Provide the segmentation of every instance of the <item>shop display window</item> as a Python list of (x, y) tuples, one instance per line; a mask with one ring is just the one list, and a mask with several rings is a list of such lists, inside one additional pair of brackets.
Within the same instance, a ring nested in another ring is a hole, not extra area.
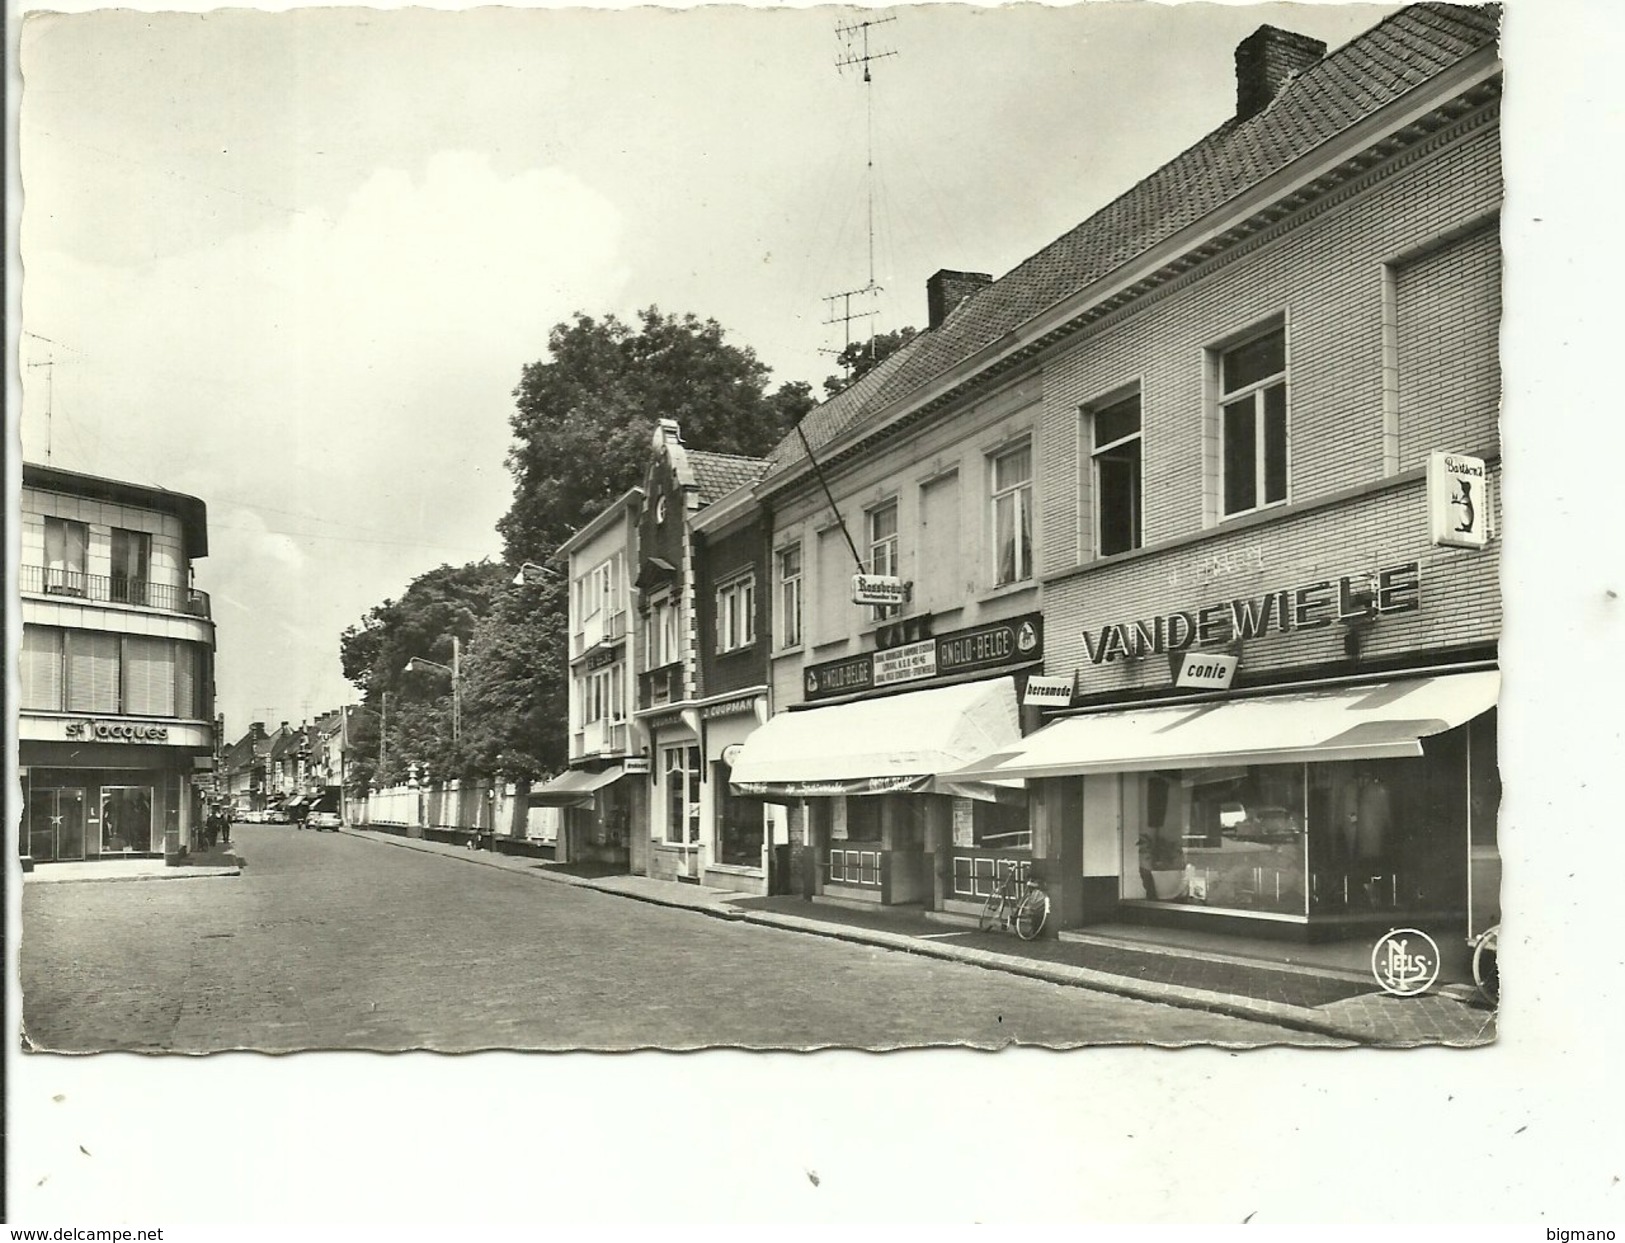
[(103, 786), (101, 792), (102, 850), (104, 854), (126, 852), (146, 852), (154, 850), (152, 788), (143, 786)]
[(972, 846), (995, 850), (1030, 850), (1032, 838), (1027, 809), (1023, 806), (1012, 806), (978, 800), (971, 803)]
[(850, 797), (846, 799), (846, 840), (856, 842), (868, 842), (879, 843), (882, 839), (883, 797), (868, 796), (864, 797)]
[(765, 817), (765, 802), (758, 798), (735, 795), (730, 790), (731, 767), (725, 763), (719, 762), (715, 765), (713, 787), (717, 792), (715, 809), (718, 840), (718, 862), (727, 865), (761, 867)]
[(1126, 777), (1125, 822), (1145, 900), (1234, 910), (1354, 918), (1451, 914), (1463, 910), (1467, 892), (1469, 797), (1477, 819), (1494, 820), (1476, 807), (1492, 805), (1493, 741), (1481, 745), (1486, 754), (1469, 779), (1467, 729), (1426, 738), (1422, 758), (1162, 771)]

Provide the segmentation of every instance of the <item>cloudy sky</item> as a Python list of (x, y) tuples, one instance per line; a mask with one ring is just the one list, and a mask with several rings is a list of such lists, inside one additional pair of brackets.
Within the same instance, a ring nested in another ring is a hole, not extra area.
[[(1233, 45), (1265, 20), (1342, 44), (1389, 10), (1370, 6), (1085, 5), (1058, 8), (588, 10), (99, 12), (29, 16), (21, 31), (25, 385), (20, 431), (26, 459), (193, 492), (209, 503), (211, 556), (197, 568), (218, 620), (220, 706), (234, 735), (253, 719), (296, 720), (355, 696), (338, 669), (339, 632), (433, 566), (501, 555), (494, 527), (512, 493), (504, 462), (512, 391), (524, 363), (543, 357), (548, 328), (578, 310), (627, 316), (646, 304), (713, 317), (773, 368), (775, 381), (823, 379), (840, 338), (823, 297), (868, 282), (866, 110), (872, 101), (878, 326), (921, 323), (926, 276), (941, 266), (1003, 273), (1222, 121), (1233, 110)], [(873, 29), (874, 84), (835, 62), (849, 52), (836, 27), (864, 17), (897, 16)]]

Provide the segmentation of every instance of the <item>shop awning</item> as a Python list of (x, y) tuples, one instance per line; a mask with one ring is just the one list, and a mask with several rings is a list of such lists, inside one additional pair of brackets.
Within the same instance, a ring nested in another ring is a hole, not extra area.
[(1099, 773), (1421, 756), (1423, 738), (1457, 727), (1496, 705), (1500, 674), (1488, 671), (1389, 682), (1352, 688), (1165, 707), (1105, 711), (1058, 720), (1012, 747), (951, 775), (953, 779), (1025, 779)]
[[(1013, 749), (1020, 741), (1019, 713), (1012, 679), (1005, 678), (923, 690), (815, 709), (780, 713), (750, 735), (732, 766), (731, 781), (735, 794), (802, 798), (931, 789), (937, 774), (960, 769), (983, 757)], [(992, 798), (990, 789), (977, 796)]]
[(620, 779), (624, 774), (623, 766), (616, 765), (600, 770), (572, 769), (556, 777), (544, 785), (531, 790), (528, 801), (532, 805), (562, 807), (589, 804), (594, 793)]

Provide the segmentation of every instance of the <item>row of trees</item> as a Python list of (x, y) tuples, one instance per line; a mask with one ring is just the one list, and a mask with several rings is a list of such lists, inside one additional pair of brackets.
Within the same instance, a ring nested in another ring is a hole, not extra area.
[[(688, 444), (716, 452), (763, 456), (816, 404), (809, 384), (794, 381), (769, 392), (770, 371), (749, 348), (731, 345), (715, 320), (668, 315), (651, 306), (630, 323), (580, 314), (550, 331), (546, 360), (524, 365), (510, 421), (515, 439), (506, 462), (515, 480), (512, 505), (498, 524), (506, 564), (443, 565), (413, 580), (399, 600), (386, 600), (342, 633), (342, 671), (364, 696), (349, 738), (357, 756), (350, 769), (352, 790), (401, 782), (415, 761), (434, 779), (487, 774), (528, 781), (561, 770), (567, 761), (568, 585), (563, 561), (515, 585), (516, 570), (525, 562), (547, 565), (570, 535), (645, 476), (656, 419), (676, 418)], [(825, 396), (835, 393), (914, 335), (909, 329), (850, 348), (841, 358), (846, 373), (825, 380)], [(453, 742), (451, 697), (443, 674), (404, 671), (414, 655), (451, 665), (454, 635), (461, 645), (461, 730)]]

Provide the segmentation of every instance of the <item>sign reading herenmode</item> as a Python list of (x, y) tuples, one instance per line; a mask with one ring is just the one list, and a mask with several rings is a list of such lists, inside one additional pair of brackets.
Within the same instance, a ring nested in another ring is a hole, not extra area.
[(1002, 621), (972, 627), (901, 646), (807, 666), (804, 671), (805, 698), (810, 701), (861, 692), (883, 686), (1026, 664), (1043, 658), (1043, 618), (1037, 612)]

